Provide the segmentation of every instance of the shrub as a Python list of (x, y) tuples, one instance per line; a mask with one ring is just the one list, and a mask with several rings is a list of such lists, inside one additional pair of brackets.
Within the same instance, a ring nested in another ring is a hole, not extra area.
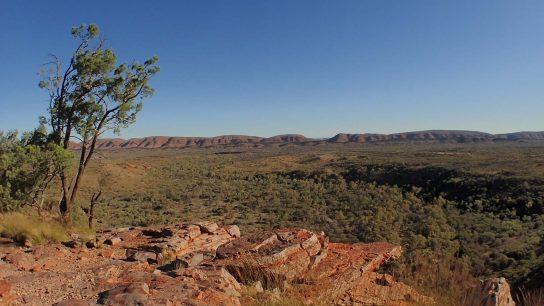
[(45, 190), (61, 169), (65, 169), (69, 167), (71, 159), (71, 153), (53, 144), (47, 144), (44, 139), (40, 140), (44, 128), (42, 125), (32, 133), (26, 133), (22, 139), (18, 139), (16, 131), (5, 134), (0, 130), (0, 212), (14, 211), (25, 205), (30, 204), (41, 208), (43, 196)]

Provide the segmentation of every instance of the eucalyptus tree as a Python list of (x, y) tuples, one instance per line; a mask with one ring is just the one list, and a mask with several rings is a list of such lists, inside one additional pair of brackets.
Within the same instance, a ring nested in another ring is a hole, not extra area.
[(152, 95), (153, 91), (149, 84), (149, 79), (159, 71), (158, 58), (154, 56), (141, 63), (135, 61), (129, 64), (117, 64), (117, 57), (114, 51), (106, 45), (104, 40), (99, 37), (99, 27), (94, 24), (73, 27), (71, 33), (78, 43), (69, 61), (65, 65), (58, 56), (51, 55), (52, 60), (40, 73), (43, 78), (38, 85), (49, 93), (49, 104), (47, 121), (51, 129), (49, 140), (69, 150), (74, 142), (78, 142), (79, 160), (74, 171), (62, 171), (59, 176), (62, 188), (59, 207), (61, 214), (65, 217), (69, 215), (76, 197), (86, 168), (93, 157), (98, 139), (107, 131), (112, 131), (117, 134), (124, 128), (135, 122), (137, 114), (141, 111), (143, 99)]

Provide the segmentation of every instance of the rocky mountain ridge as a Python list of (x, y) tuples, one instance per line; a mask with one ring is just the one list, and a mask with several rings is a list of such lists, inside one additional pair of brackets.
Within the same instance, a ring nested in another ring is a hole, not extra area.
[[(210, 221), (196, 224), (177, 224), (160, 227), (115, 229), (98, 233), (95, 239), (84, 243), (77, 237), (62, 244), (43, 245), (36, 247), (20, 247), (7, 240), (0, 241), (0, 305), (46, 305), (69, 306), (96, 305), (253, 305), (258, 301), (280, 301), (288, 295), (307, 305), (411, 305), (434, 304), (433, 299), (419, 293), (414, 289), (397, 281), (390, 275), (378, 273), (377, 269), (384, 264), (401, 256), (402, 247), (386, 243), (356, 244), (332, 243), (324, 233), (317, 233), (303, 229), (280, 229), (242, 236), (237, 225), (221, 226)], [(490, 305), (513, 305), (493, 303), (500, 294), (500, 300), (511, 301), (508, 285), (503, 279), (486, 283), (485, 294), (496, 292), (489, 296)]]
[[(462, 143), (485, 142), (532, 141), (544, 140), (544, 132), (521, 132), (502, 134), (492, 134), (474, 131), (432, 130), (390, 134), (356, 134), (340, 133), (330, 138), (322, 139), (309, 138), (299, 134), (287, 134), (264, 138), (264, 137), (241, 135), (227, 135), (212, 137), (183, 137), (153, 136), (141, 138), (132, 138), (127, 140), (119, 138), (107, 139), (100, 139), (97, 144), (97, 149), (130, 149), (205, 148), (222, 146), (251, 147), (283, 146), (290, 145), (308, 145), (354, 144), (369, 143), (379, 144), (390, 143)], [(72, 149), (80, 149), (80, 144), (72, 143)]]

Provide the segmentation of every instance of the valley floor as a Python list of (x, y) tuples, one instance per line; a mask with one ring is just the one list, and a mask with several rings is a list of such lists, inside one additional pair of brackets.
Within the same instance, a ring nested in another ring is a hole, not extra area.
[[(518, 288), (529, 290), (543, 288), (544, 272), (544, 142), (521, 142), (515, 143), (388, 145), (344, 145), (317, 147), (296, 147), (243, 149), (232, 147), (205, 149), (99, 151), (86, 175), (83, 188), (77, 202), (80, 207), (86, 207), (93, 193), (101, 189), (103, 197), (97, 208), (97, 227), (143, 226), (210, 220), (239, 225), (244, 233), (295, 226), (324, 232), (335, 242), (369, 242), (386, 241), (403, 246), (405, 254), (398, 263), (387, 267), (388, 272), (429, 294), (446, 295), (455, 289), (456, 279), (466, 277), (504, 276)], [(433, 261), (446, 268), (434, 272), (426, 270)], [(49, 206), (57, 205), (52, 188)]]

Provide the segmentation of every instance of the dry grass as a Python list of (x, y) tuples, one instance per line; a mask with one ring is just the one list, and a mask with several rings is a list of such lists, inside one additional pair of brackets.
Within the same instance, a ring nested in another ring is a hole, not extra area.
[[(443, 258), (438, 260), (434, 260), (429, 258), (417, 258), (409, 265), (402, 267), (396, 275), (403, 282), (413, 286), (421, 292), (434, 298), (436, 305), (453, 306), (476, 306), (487, 305), (484, 300), (488, 297), (482, 288), (479, 279), (471, 274), (468, 264), (458, 259), (451, 258), (449, 259)], [(518, 293), (514, 293), (514, 287), (511, 293), (519, 306), (544, 306), (544, 288), (527, 291), (522, 288), (518, 289)]]
[(262, 285), (264, 289), (268, 289), (271, 290), (275, 288), (283, 289), (287, 282), (285, 277), (281, 275), (274, 273), (262, 268), (258, 264), (251, 261), (250, 259), (239, 264), (233, 265), (227, 265), (226, 268), (239, 282), (245, 285), (253, 284), (259, 281)]
[(414, 256), (412, 260), (403, 265), (393, 273), (400, 281), (412, 286), (422, 293), (427, 295), (433, 298), (437, 305), (462, 306), (480, 305), (485, 296), (480, 288), (480, 283), (479, 279), (472, 275), (468, 262), (453, 258), (436, 258), (423, 255), (424, 256)]
[(257, 306), (301, 306), (306, 305), (300, 301), (293, 298), (287, 297), (280, 297), (280, 299), (276, 300), (258, 300), (252, 305)]
[(70, 240), (70, 233), (76, 233), (82, 240), (87, 240), (91, 238), (93, 234), (84, 223), (76, 222), (69, 226), (67, 226), (54, 217), (48, 216), (40, 216), (31, 212), (12, 212), (10, 213), (0, 214), (0, 235), (4, 237), (10, 238), (19, 243), (34, 245), (50, 242), (61, 242)]
[(520, 305), (525, 306), (540, 306), (544, 305), (544, 290), (543, 288), (527, 291), (522, 288), (521, 288), (516, 296), (518, 301)]
[(268, 290), (260, 291), (252, 284), (244, 287), (243, 294), (246, 298), (244, 305), (259, 306), (302, 306), (307, 304), (302, 302), (294, 292), (288, 288), (285, 288), (281, 290), (278, 287), (273, 290)]
[[(227, 265), (226, 268), (241, 284), (245, 285), (243, 294), (250, 299), (243, 304), (257, 306), (300, 306), (305, 305), (293, 289), (290, 282), (283, 276), (269, 271), (261, 267), (252, 260), (245, 260), (241, 264), (231, 265)], [(259, 281), (263, 290), (257, 290), (255, 284)]]
[(17, 242), (23, 243), (38, 244), (51, 241), (56, 242), (67, 241), (69, 237), (65, 228), (60, 222), (52, 220), (45, 220), (38, 217), (15, 212), (1, 215), (0, 222), (0, 232), (2, 236), (14, 239)]

